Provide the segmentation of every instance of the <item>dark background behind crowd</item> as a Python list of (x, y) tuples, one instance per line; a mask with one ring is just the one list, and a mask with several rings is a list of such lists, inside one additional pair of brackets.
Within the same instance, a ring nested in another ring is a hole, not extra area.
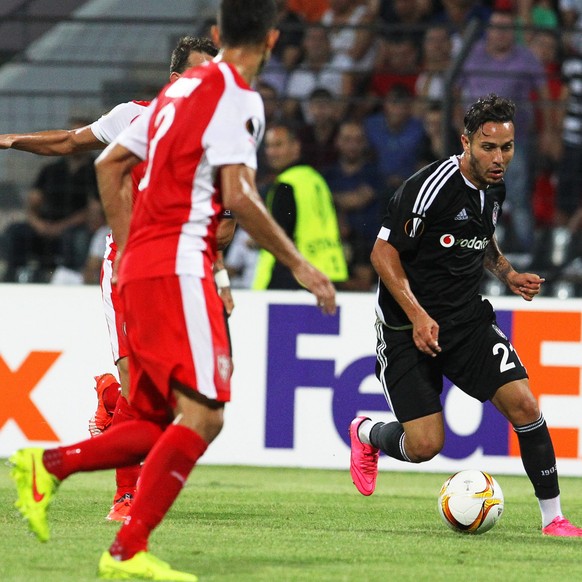
[[(498, 235), (502, 249), (516, 265), (547, 276), (546, 294), (561, 297), (582, 296), (582, 261), (580, 254), (582, 171), (582, 0), (278, 0), (281, 38), (256, 87), (264, 99), (267, 125), (284, 123), (294, 128), (301, 142), (302, 161), (322, 173), (332, 192), (350, 275), (340, 289), (369, 291), (375, 284), (369, 256), (387, 202), (405, 178), (427, 163), (460, 152), (460, 134), (465, 105), (490, 91), (514, 100), (517, 104), (515, 157), (506, 176), (507, 203)], [(14, 264), (13, 224), (4, 227), (2, 247), (6, 281), (48, 281), (60, 273), (60, 281), (95, 282), (95, 260), (100, 247), (89, 243), (95, 231), (102, 238), (104, 224), (94, 209), (95, 195), (85, 192), (86, 224), (74, 223), (78, 241), (86, 241), (71, 258), (68, 244), (42, 246), (42, 255)], [(256, 258), (253, 242), (238, 232), (226, 256), (234, 286), (249, 287)], [(258, 182), (265, 195), (277, 175), (269, 166), (264, 145), (260, 148)], [(495, 281), (485, 278), (484, 293), (503, 293)], [(28, 206), (39, 191), (38, 177), (31, 177), (32, 193), (27, 196)], [(206, 22), (193, 33), (206, 35), (211, 22)], [(84, 266), (90, 256), (94, 259), (90, 269)], [(138, 100), (151, 95), (133, 95)]]

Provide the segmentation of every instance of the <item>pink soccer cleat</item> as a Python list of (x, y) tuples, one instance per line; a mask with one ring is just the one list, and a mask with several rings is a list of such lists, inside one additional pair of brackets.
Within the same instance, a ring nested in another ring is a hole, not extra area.
[(358, 435), (358, 430), (361, 423), (370, 418), (363, 416), (358, 416), (351, 422), (349, 430), (351, 445), (351, 450), (350, 471), (353, 482), (360, 493), (366, 496), (371, 495), (375, 489), (378, 470), (379, 449), (361, 442)]
[(552, 522), (542, 529), (542, 534), (547, 536), (562, 537), (582, 537), (582, 529), (575, 526), (568, 520), (564, 517), (558, 516)]

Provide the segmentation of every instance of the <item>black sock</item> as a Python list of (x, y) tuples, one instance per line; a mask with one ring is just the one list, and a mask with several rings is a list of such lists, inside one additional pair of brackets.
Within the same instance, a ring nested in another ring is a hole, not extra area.
[(536, 497), (540, 499), (549, 499), (557, 497), (559, 493), (558, 477), (556, 465), (556, 459), (550, 435), (544, 418), (541, 414), (539, 419), (533, 423), (523, 426), (513, 427), (519, 441), (522, 461), (526, 472), (533, 486)]
[(394, 421), (390, 423), (376, 423), (372, 428), (370, 434), (370, 441), (373, 446), (381, 450), (390, 457), (403, 461), (410, 462), (404, 450), (404, 430), (402, 426), (399, 422)]

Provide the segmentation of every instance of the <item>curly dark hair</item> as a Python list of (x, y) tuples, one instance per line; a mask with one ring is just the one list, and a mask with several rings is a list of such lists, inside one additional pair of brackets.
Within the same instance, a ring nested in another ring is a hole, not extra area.
[(171, 56), (170, 69), (170, 73), (177, 73), (182, 74), (188, 67), (188, 58), (192, 52), (197, 52), (206, 54), (212, 57), (218, 55), (218, 50), (210, 39), (203, 37), (184, 36), (180, 38)]
[(514, 102), (509, 99), (501, 97), (493, 93), (480, 98), (470, 106), (465, 115), (464, 120), (464, 132), (466, 136), (471, 136), (481, 127), (488, 122), (502, 123), (514, 121), (514, 116), (516, 107)]

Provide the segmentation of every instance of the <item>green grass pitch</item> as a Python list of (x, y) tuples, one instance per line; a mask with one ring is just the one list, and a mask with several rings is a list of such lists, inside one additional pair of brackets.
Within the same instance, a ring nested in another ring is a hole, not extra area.
[[(545, 538), (541, 535), (539, 509), (527, 478), (495, 475), (505, 493), (505, 512), (495, 529), (478, 537), (454, 533), (441, 522), (435, 503), (445, 474), (381, 472), (376, 493), (368, 499), (358, 494), (347, 471), (210, 466), (196, 468), (183, 492), (160, 527), (152, 535), (150, 550), (176, 568), (197, 574), (202, 582), (310, 582), (441, 581), (567, 581), (582, 580), (582, 539)], [(4, 582), (79, 582), (96, 580), (96, 566), (101, 552), (108, 548), (118, 525), (104, 520), (111, 500), (114, 480), (112, 471), (73, 476), (63, 483), (50, 509), (51, 541), (41, 545), (29, 533), (13, 506), (14, 493), (5, 462), (0, 462), (0, 581)], [(562, 478), (562, 505), (569, 519), (582, 525), (582, 479)]]

